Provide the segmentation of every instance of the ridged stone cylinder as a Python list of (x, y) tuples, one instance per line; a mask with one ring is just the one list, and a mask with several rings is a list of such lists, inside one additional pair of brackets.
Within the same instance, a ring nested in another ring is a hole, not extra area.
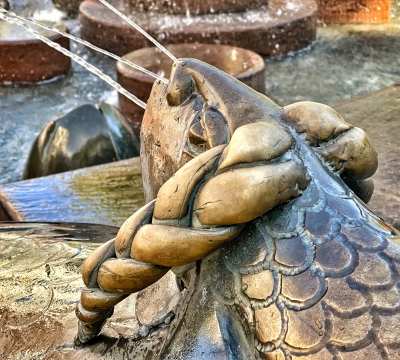
[[(196, 43), (221, 44), (242, 47), (267, 56), (275, 56), (306, 47), (315, 40), (317, 7), (315, 0), (268, 0), (251, 0), (246, 3), (242, 0), (231, 1), (207, 0), (203, 1), (185, 0), (166, 1), (156, 0), (150, 3), (140, 0), (131, 0), (123, 2), (114, 0), (112, 4), (131, 19), (154, 38), (163, 44)], [(154, 45), (136, 30), (102, 4), (92, 0), (85, 0), (80, 6), (81, 37), (100, 47), (119, 55), (123, 55), (140, 48)]]

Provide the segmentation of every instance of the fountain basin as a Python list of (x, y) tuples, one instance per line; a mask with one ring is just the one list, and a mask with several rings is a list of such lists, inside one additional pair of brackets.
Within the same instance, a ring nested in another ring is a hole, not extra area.
[[(263, 58), (259, 55), (249, 50), (225, 45), (205, 44), (177, 44), (175, 45), (167, 45), (166, 48), (178, 58), (189, 57), (195, 58), (208, 63), (218, 68), (240, 80), (257, 91), (263, 93), (265, 92), (265, 80), (264, 76), (265, 68), (265, 64)], [(122, 86), (145, 102), (147, 102), (155, 79), (121, 62), (117, 62), (117, 80)], [(136, 50), (125, 55), (123, 57), (138, 65), (143, 67), (168, 79), (170, 76), (172, 65), (171, 59), (165, 55), (156, 48), (153, 47)], [(145, 111), (124, 96), (119, 93), (119, 107), (126, 117), (134, 124), (140, 124)]]

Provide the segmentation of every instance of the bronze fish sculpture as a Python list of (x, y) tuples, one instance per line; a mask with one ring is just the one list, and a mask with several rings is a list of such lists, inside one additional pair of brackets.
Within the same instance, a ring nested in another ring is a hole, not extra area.
[(169, 84), (155, 83), (147, 106), (141, 132), (141, 156), (146, 200), (150, 202), (125, 222), (116, 237), (92, 253), (84, 263), (83, 278), (86, 285), (76, 311), (79, 320), (79, 341), (84, 343), (99, 333), (104, 322), (112, 313), (113, 306), (131, 294), (141, 290), (158, 280), (170, 269), (182, 279), (187, 289), (157, 359), (399, 359), (399, 324), (400, 301), (398, 281), (400, 256), (399, 233), (370, 211), (360, 197), (367, 203), (373, 191), (372, 176), (377, 167), (377, 155), (364, 131), (345, 122), (337, 112), (325, 105), (308, 102), (296, 103), (283, 108), (214, 67), (193, 59), (178, 59), (174, 64)]
[(76, 309), (79, 325), (77, 344), (86, 343), (98, 334), (117, 303), (157, 281), (171, 269), (186, 286), (174, 320), (169, 326), (167, 337), (157, 353), (133, 354), (135, 358), (189, 359), (400, 359), (400, 327), (399, 264), (400, 260), (399, 233), (370, 211), (365, 204), (372, 195), (373, 185), (371, 178), (377, 167), (377, 155), (364, 132), (344, 121), (333, 109), (321, 104), (306, 102), (293, 104), (283, 108), (214, 67), (193, 59), (174, 59), (171, 81), (159, 80), (154, 86), (146, 108), (141, 134), (141, 155), (145, 195), (148, 203), (125, 222), (116, 237), (95, 250), (85, 261), (82, 274), (85, 285)]

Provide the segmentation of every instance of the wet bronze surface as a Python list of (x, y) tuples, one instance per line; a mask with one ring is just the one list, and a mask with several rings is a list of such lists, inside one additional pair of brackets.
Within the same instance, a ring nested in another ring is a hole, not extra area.
[[(67, 74), (71, 67), (71, 63), (70, 59), (61, 53), (27, 33), (24, 29), (17, 25), (11, 24), (5, 21), (0, 21), (0, 84), (29, 83), (36, 83), (51, 79), (55, 77)], [(69, 39), (62, 36), (35, 26), (35, 30), (65, 48), (69, 49)], [(63, 31), (69, 31), (63, 24), (48, 23), (48, 25), (54, 26)]]
[[(2, 339), (6, 357), (77, 358), (114, 358), (129, 356), (139, 359), (262, 359), (323, 359), (327, 358), (376, 359), (396, 359), (399, 355), (399, 292), (400, 234), (370, 211), (346, 184), (369, 179), (376, 169), (376, 154), (363, 131), (347, 123), (324, 105), (304, 102), (283, 109), (265, 97), (209, 65), (190, 59), (184, 59), (175, 63), (169, 85), (155, 84), (144, 120), (142, 158), (147, 200), (160, 194), (155, 201), (127, 220), (115, 238), (87, 256), (94, 246), (75, 237), (72, 243), (64, 241), (68, 234), (51, 231), (49, 236), (25, 228), (15, 235), (6, 228), (0, 270), (4, 274), (7, 302), (2, 313)], [(177, 287), (165, 280), (167, 304), (158, 297), (163, 288), (157, 288), (157, 297), (148, 289), (139, 298), (138, 308), (143, 309), (149, 295), (151, 311), (138, 322), (133, 315), (135, 296), (126, 296), (152, 278), (156, 281), (164, 269), (159, 266), (171, 266), (180, 279)], [(80, 322), (78, 348), (71, 340), (77, 328), (72, 311), (81, 290), (81, 296), (76, 312)], [(234, 181), (225, 189), (226, 181), (215, 181), (223, 176), (238, 176), (245, 181)], [(98, 337), (92, 338), (103, 328), (103, 321), (111, 315), (113, 306), (122, 300)], [(206, 219), (200, 216), (210, 204), (214, 209)], [(260, 170), (266, 172), (264, 178), (253, 175)], [(81, 270), (86, 288), (77, 276)], [(177, 200), (165, 205), (166, 200), (176, 196)], [(312, 113), (322, 114), (316, 123)], [(260, 182), (249, 187), (254, 178)], [(175, 215), (163, 217), (162, 211)], [(176, 175), (170, 180), (167, 171)], [(283, 167), (283, 171), (274, 171), (275, 167)], [(264, 186), (268, 191), (257, 193)]]

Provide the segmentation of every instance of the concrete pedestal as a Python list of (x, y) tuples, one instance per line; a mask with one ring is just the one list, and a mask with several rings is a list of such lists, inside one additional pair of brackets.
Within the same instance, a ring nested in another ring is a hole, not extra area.
[[(69, 58), (41, 41), (37, 39), (23, 28), (17, 25), (11, 24), (5, 21), (0, 21), (0, 84), (23, 83), (33, 83), (40, 82), (51, 79), (58, 76), (67, 74), (71, 67), (71, 62)], [(63, 47), (69, 49), (69, 39), (55, 33), (34, 26), (34, 28), (42, 35), (59, 44)], [(63, 24), (47, 23), (51, 26), (56, 26), (59, 30), (68, 31)]]

